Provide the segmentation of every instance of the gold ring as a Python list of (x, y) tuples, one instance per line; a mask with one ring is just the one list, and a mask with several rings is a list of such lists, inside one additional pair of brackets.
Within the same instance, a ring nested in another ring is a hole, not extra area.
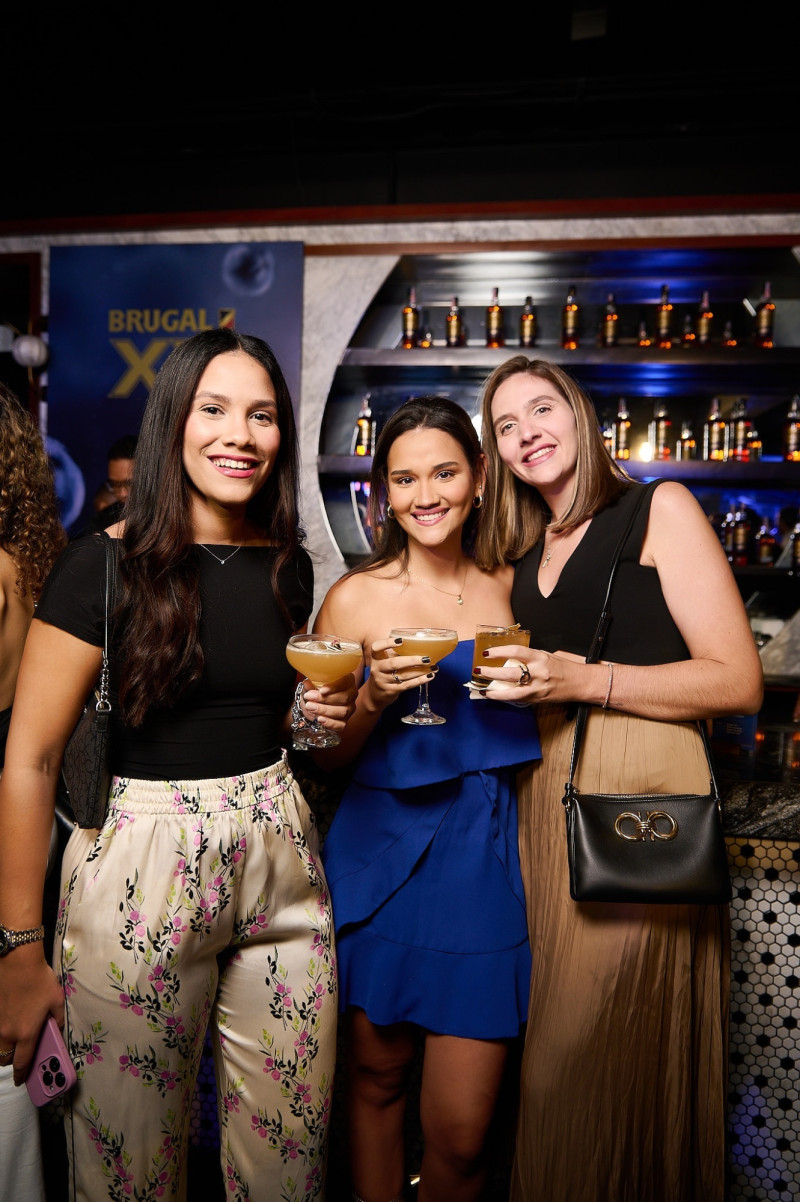
[(15, 1051), (15, 1047), (11, 1049), (0, 1051), (0, 1065), (7, 1065), (12, 1063)]
[(399, 686), (402, 682), (401, 678), (398, 675), (397, 671), (393, 671), (393, 676), (394, 682)]
[(530, 685), (531, 680), (531, 675), (527, 666), (528, 665), (523, 665), (521, 670), (520, 677), (517, 683), (518, 687)]

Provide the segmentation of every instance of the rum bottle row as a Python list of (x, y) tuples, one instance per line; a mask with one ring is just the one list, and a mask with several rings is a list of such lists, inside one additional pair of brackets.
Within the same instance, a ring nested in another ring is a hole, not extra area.
[[(735, 348), (738, 344), (731, 320), (725, 320), (722, 331), (718, 335), (709, 290), (703, 290), (697, 308), (685, 313), (681, 331), (675, 328), (676, 313), (668, 284), (664, 284), (653, 315), (653, 334), (649, 332), (648, 321), (640, 320), (635, 344), (642, 348), (651, 346), (663, 351), (678, 347), (707, 347), (716, 341), (722, 347)], [(434, 340), (427, 314), (417, 304), (416, 289), (411, 286), (402, 310), (402, 348), (407, 349), (433, 345)], [(561, 312), (560, 344), (563, 350), (576, 350), (586, 342), (582, 307), (575, 284), (569, 284)], [(484, 341), (487, 348), (496, 349), (507, 345), (507, 320), (498, 287), (493, 287), (485, 310), (484, 325)], [(775, 309), (770, 282), (765, 282), (760, 303), (753, 310), (755, 318), (752, 340), (761, 350), (774, 348), (773, 332)], [(595, 340), (601, 347), (613, 347), (619, 345), (621, 323), (614, 292), (608, 292)], [(537, 316), (533, 296), (525, 295), (524, 303), (517, 320), (516, 338), (511, 344), (530, 349), (537, 344)], [(453, 295), (445, 320), (445, 346), (455, 348), (467, 345), (467, 333), (458, 297)]]

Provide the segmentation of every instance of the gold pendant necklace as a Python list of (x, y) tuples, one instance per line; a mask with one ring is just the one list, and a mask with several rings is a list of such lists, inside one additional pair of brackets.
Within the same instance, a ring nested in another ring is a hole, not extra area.
[(547, 553), (541, 565), (541, 571), (548, 567), (552, 554), (552, 544)]
[(443, 589), (429, 582), (420, 576), (407, 566), (406, 570), (408, 574), (427, 586), (452, 597), (456, 597), (459, 605), (463, 605), (463, 594), (469, 563), (467, 560), (465, 568), (461, 589), (458, 593)]

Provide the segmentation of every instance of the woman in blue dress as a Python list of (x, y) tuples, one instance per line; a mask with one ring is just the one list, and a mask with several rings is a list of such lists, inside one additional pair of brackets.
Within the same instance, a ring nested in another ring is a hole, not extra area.
[[(327, 768), (356, 761), (322, 851), (333, 904), (340, 978), (340, 1008), (345, 1012), (348, 1143), (353, 1198), (365, 1202), (397, 1202), (406, 1176), (404, 1122), (411, 1067), (423, 1040), (420, 1118), (424, 1147), (418, 1201), (470, 1202), (480, 1197), (487, 1178), (488, 1136), (510, 1047), (525, 1022), (530, 963), (517, 844), (514, 768), (540, 756), (534, 712), (485, 698), (469, 700), (474, 634), (477, 623), (510, 624), (511, 569), (483, 570), (471, 550), (482, 507), (485, 466), (476, 432), (465, 410), (446, 398), (428, 396), (409, 400), (386, 423), (374, 454), (369, 516), (376, 544), (373, 554), (330, 588), (314, 626), (362, 642), (366, 666), (355, 710), (338, 747), (317, 756)], [(399, 654), (391, 629), (411, 626), (455, 629), (459, 645), (436, 666), (421, 656)], [(420, 684), (432, 680), (431, 705), (446, 724), (419, 727), (401, 722), (415, 707)]]

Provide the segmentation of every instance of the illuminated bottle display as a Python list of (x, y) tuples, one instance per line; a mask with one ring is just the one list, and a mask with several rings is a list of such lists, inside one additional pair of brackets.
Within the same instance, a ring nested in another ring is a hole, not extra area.
[(680, 438), (676, 443), (676, 460), (681, 461), (687, 461), (696, 459), (697, 455), (697, 444), (691, 426), (687, 421), (682, 423)]
[(669, 298), (669, 285), (663, 284), (661, 291), (661, 298), (657, 307), (656, 328), (656, 343), (658, 348), (667, 350), (672, 348), (672, 339), (671, 334), (673, 307)]
[(703, 431), (703, 461), (724, 461), (727, 457), (728, 424), (722, 416), (719, 398), (714, 397), (710, 412), (704, 424)]
[(411, 286), (408, 290), (406, 303), (402, 311), (402, 349), (412, 349), (418, 346), (421, 316), (419, 308), (417, 304), (415, 287)]
[(733, 533), (733, 545), (731, 561), (733, 567), (744, 567), (752, 562), (753, 554), (753, 533), (750, 515), (746, 507), (736, 509), (734, 514)]
[(605, 447), (609, 454), (613, 456), (614, 444), (614, 424), (612, 415), (610, 410), (604, 410), (601, 420), (600, 425), (601, 430)]
[(370, 394), (368, 393), (363, 397), (355, 426), (351, 446), (351, 454), (358, 456), (371, 456), (374, 452), (376, 428), (370, 405)]
[(711, 341), (713, 314), (710, 306), (709, 291), (703, 290), (700, 304), (698, 308), (695, 328), (696, 340), (698, 345), (708, 345)]
[(614, 458), (618, 460), (629, 460), (631, 456), (631, 445), (632, 425), (629, 412), (625, 398), (619, 398), (618, 409), (613, 425), (613, 442), (612, 453)]
[(536, 314), (532, 298), (529, 294), (525, 299), (519, 322), (519, 346), (525, 348), (529, 348), (535, 346), (537, 330)]
[(648, 427), (648, 440), (652, 449), (653, 459), (659, 461), (668, 460), (671, 456), (671, 450), (670, 441), (672, 424), (668, 414), (667, 406), (662, 400), (654, 403), (654, 415)]
[(752, 425), (747, 412), (747, 402), (745, 398), (740, 398), (733, 407), (728, 425), (728, 453), (727, 458), (739, 462), (749, 462), (750, 454), (750, 436)]
[(505, 346), (504, 323), (504, 316), (503, 309), (499, 302), (499, 289), (495, 286), (492, 290), (492, 297), (486, 311), (486, 347), (491, 348), (500, 348)]
[(601, 336), (602, 344), (608, 347), (612, 347), (617, 345), (619, 333), (619, 317), (616, 307), (613, 293), (609, 293), (606, 302), (602, 325)]
[(642, 348), (649, 347), (653, 344), (647, 329), (646, 323), (643, 319), (639, 324), (637, 345)]
[(800, 395), (795, 395), (792, 400), (790, 406), (783, 423), (782, 432), (782, 457), (784, 461), (793, 462), (800, 462)]
[(462, 311), (459, 305), (458, 296), (452, 296), (449, 310), (446, 316), (446, 343), (448, 347), (460, 347), (465, 345), (465, 334)]
[(774, 348), (773, 329), (775, 310), (775, 304), (771, 297), (771, 285), (769, 281), (764, 283), (762, 297), (756, 308), (756, 320), (755, 341), (757, 346), (763, 349), (770, 349)]
[(422, 319), (418, 343), (418, 347), (428, 349), (434, 345), (434, 338), (432, 328), (430, 322), (430, 316), (428, 310), (422, 310)]
[(573, 350), (578, 349), (580, 312), (580, 307), (577, 301), (575, 285), (570, 285), (565, 303), (562, 312), (562, 349)]

